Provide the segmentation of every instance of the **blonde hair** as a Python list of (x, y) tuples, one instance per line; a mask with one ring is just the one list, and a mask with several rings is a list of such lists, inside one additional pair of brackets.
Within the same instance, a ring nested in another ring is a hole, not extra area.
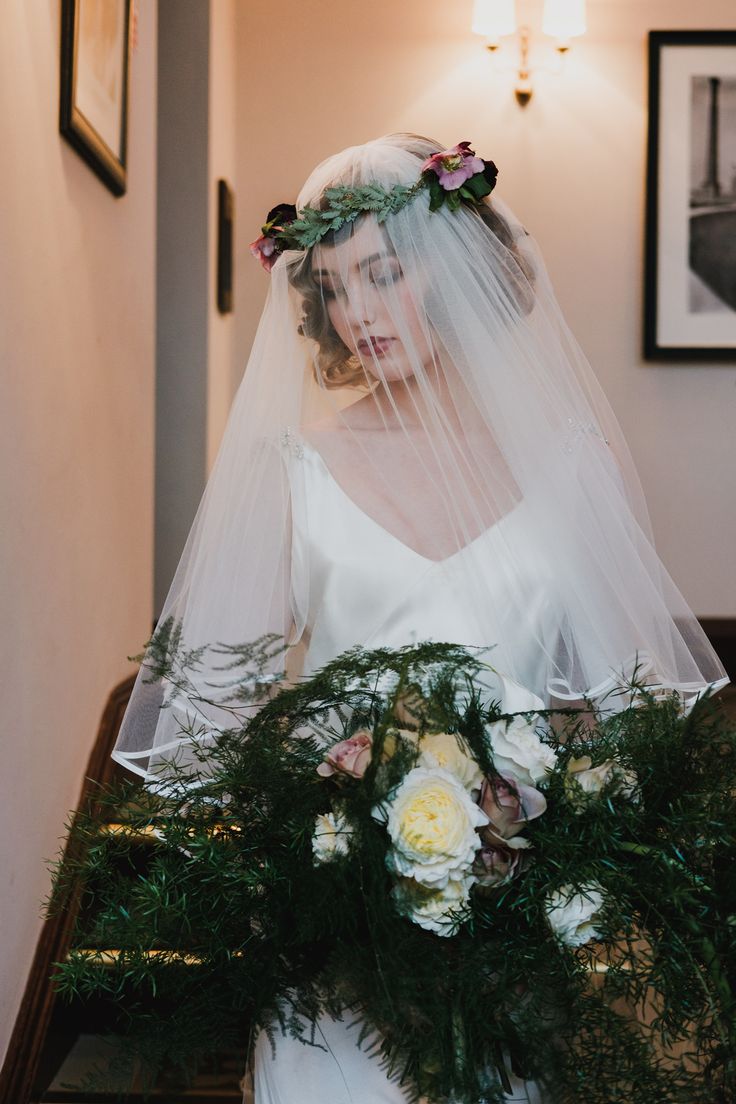
[(333, 327), (320, 290), (312, 275), (312, 252), (308, 250), (303, 260), (290, 271), (289, 279), (293, 286), (301, 293), (303, 317), (298, 332), (317, 343), (313, 369), (318, 383), (329, 389), (364, 386), (367, 390), (370, 385), (360, 359), (348, 349)]

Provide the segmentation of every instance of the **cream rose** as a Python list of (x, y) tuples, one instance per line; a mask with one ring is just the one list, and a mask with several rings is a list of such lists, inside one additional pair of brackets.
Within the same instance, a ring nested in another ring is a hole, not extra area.
[(547, 774), (554, 769), (556, 762), (556, 755), (553, 749), (541, 740), (535, 729), (535, 724), (518, 715), (512, 722), (500, 721), (488, 726), (488, 735), (495, 767), (499, 774), (509, 776), (526, 785), (535, 786), (546, 778)]
[(548, 921), (553, 931), (565, 945), (575, 947), (580, 946), (593, 939), (600, 938), (601, 932), (597, 926), (604, 899), (600, 886), (596, 882), (578, 888), (568, 884), (547, 895), (544, 906)]
[(424, 721), (427, 708), (427, 701), (420, 688), (417, 684), (411, 684), (398, 696), (394, 706), (394, 716), (399, 724), (414, 730)]
[(316, 819), (312, 841), (312, 848), (315, 864), (327, 862), (334, 858), (348, 853), (350, 836), (354, 833), (352, 827), (342, 814), (336, 814), (331, 812), (319, 815)]
[(430, 768), (437, 767), (444, 768), (456, 777), (468, 791), (480, 788), (483, 778), (482, 772), (461, 737), (446, 733), (435, 733), (422, 736), (419, 743), (420, 755), (417, 765)]
[(595, 797), (606, 787), (610, 786), (613, 792), (628, 798), (635, 802), (639, 801), (638, 780), (634, 772), (623, 767), (614, 760), (609, 759), (594, 767), (590, 756), (585, 755), (568, 761), (565, 782), (565, 794), (576, 813), (582, 811), (591, 796)]
[(466, 905), (475, 878), (469, 876), (458, 880), (450, 880), (443, 889), (430, 889), (409, 878), (401, 878), (392, 890), (392, 896), (399, 911), (421, 927), (443, 937), (448, 937), (455, 934), (459, 926), (457, 911)]
[(415, 767), (407, 773), (400, 785), (372, 811), (375, 818), (386, 824), (393, 846), (387, 857), (388, 868), (404, 877), (412, 877), (425, 886), (438, 889), (444, 888), (451, 879), (462, 879), (469, 871), (479, 844), (477, 829), (488, 823), (488, 817), (472, 800), (462, 783), (448, 771), (442, 768)]

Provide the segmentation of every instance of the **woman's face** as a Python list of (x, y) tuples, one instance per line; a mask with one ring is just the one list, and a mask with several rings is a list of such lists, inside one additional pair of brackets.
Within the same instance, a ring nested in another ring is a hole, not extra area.
[[(347, 348), (358, 357), (367, 373), (385, 382), (407, 379), (414, 374), (418, 361), (426, 367), (433, 362), (431, 342), (417, 310), (417, 283), (407, 279), (386, 237), (375, 220), (363, 218), (355, 223), (349, 238), (335, 245), (320, 244), (313, 250), (312, 275), (321, 293), (332, 326)], [(413, 351), (410, 357), (407, 346)]]

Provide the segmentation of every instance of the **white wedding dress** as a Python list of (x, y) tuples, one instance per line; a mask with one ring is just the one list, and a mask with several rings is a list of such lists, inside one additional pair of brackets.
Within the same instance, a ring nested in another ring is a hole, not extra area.
[[(410, 548), (358, 507), (340, 486), (315, 448), (288, 435), (286, 445), (292, 485), (292, 572), (307, 571), (309, 602), (305, 632), (308, 645), (303, 670), (307, 675), (358, 642), (368, 647), (396, 647), (424, 640), (448, 641), (465, 645), (489, 645), (489, 641), (476, 639), (472, 627), (474, 594), (466, 591), (468, 571), (452, 571), (457, 560), (470, 554), (491, 573), (503, 574), (504, 532), (508, 526), (525, 526), (525, 505), (523, 501), (469, 545), (444, 561), (432, 561)], [(254, 1058), (254, 1104), (405, 1104), (406, 1097), (397, 1083), (389, 1081), (377, 1062), (356, 1045), (360, 1027), (348, 1011), (340, 1022), (324, 1016), (316, 1026), (315, 1040), (320, 1046), (307, 1045), (274, 1027), (275, 1049), (263, 1031), (257, 1039)], [(520, 654), (526, 653), (527, 686), (539, 686), (538, 649), (529, 646), (538, 635), (526, 624), (508, 622), (499, 608), (497, 644), (491, 654), (493, 665), (503, 672), (504, 655), (515, 649), (517, 670)], [(555, 616), (551, 590), (531, 539), (526, 544), (530, 559), (524, 566), (533, 600), (528, 615), (540, 622)], [(540, 700), (516, 684), (504, 679), (503, 705), (508, 711), (542, 706)], [(537, 1104), (542, 1100), (536, 1087), (510, 1076), (514, 1091), (508, 1100)]]

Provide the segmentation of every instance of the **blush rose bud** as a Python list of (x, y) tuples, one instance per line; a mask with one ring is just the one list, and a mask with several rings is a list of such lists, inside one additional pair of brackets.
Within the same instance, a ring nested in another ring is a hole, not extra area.
[(337, 773), (356, 778), (362, 778), (371, 760), (372, 754), (372, 734), (367, 730), (359, 730), (351, 737), (337, 743), (326, 753), (324, 761), (317, 767), (317, 773), (322, 777), (329, 777)]

